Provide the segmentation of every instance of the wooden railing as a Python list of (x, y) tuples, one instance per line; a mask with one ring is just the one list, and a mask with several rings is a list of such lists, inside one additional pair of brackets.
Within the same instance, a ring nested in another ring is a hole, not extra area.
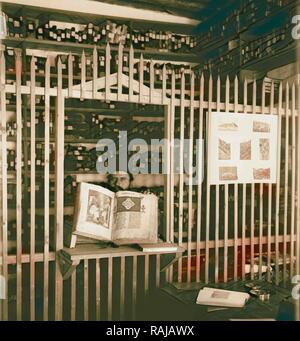
[[(166, 280), (172, 282), (213, 282), (246, 279), (245, 265), (250, 264), (250, 279), (256, 276), (254, 264), (258, 265), (258, 279), (263, 277), (262, 267), (264, 259), (269, 269), (275, 258), (275, 284), (286, 284), (293, 275), (300, 273), (300, 207), (295, 204), (300, 201), (300, 145), (299, 84), (281, 84), (276, 92), (273, 81), (268, 94), (264, 82), (259, 84), (245, 80), (242, 84), (236, 77), (231, 84), (228, 77), (223, 80), (196, 74), (191, 70), (182, 71), (180, 80), (176, 80), (174, 71), (169, 73), (165, 64), (161, 69), (161, 81), (156, 78), (154, 61), (147, 62), (131, 48), (126, 52), (119, 45), (117, 63), (113, 65), (111, 47), (107, 45), (105, 53), (105, 66), (98, 64), (98, 52), (95, 48), (92, 55), (93, 65), (92, 80), (86, 78), (86, 53), (82, 51), (80, 82), (74, 82), (73, 59), (70, 53), (65, 66), (59, 56), (54, 68), (48, 55), (42, 75), (35, 68), (35, 56), (31, 58), (29, 79), (24, 69), (30, 66), (22, 62), (24, 52), (15, 48), (15, 68), (13, 79), (6, 71), (4, 50), (0, 54), (1, 108), (1, 264), (1, 274), (6, 279), (9, 299), (2, 301), (1, 319), (42, 319), (121, 319), (133, 315), (136, 300), (161, 282), (160, 265), (161, 255), (141, 255), (110, 257), (94, 260), (84, 258), (69, 280), (63, 282), (56, 255), (63, 247), (64, 215), (64, 121), (65, 99), (72, 99), (136, 103), (143, 105), (162, 105), (165, 109), (165, 136), (170, 143), (175, 137), (189, 138), (194, 142), (189, 151), (189, 159), (191, 163), (196, 139), (204, 140), (207, 149), (207, 122), (212, 111), (218, 111), (277, 115), (279, 119), (279, 144), (277, 154), (278, 175), (276, 184), (260, 185), (249, 184), (211, 186), (207, 181), (207, 166), (205, 161), (204, 181), (192, 187), (185, 184), (183, 171), (183, 145), (180, 146), (180, 173), (176, 182), (174, 166), (174, 145), (169, 143), (167, 155), (167, 173), (165, 177), (165, 221), (166, 239), (187, 248), (187, 254), (166, 271)], [(36, 96), (44, 96), (45, 127), (44, 136), (44, 213), (43, 240), (36, 240), (36, 183), (35, 154), (36, 136), (35, 132)], [(7, 144), (6, 127), (7, 119), (6, 96), (9, 92), (16, 95), (16, 171), (10, 179), (7, 169)], [(50, 112), (53, 99), (56, 103), (55, 118), (55, 223), (50, 222), (49, 182), (50, 178)], [(8, 181), (14, 181), (16, 188), (16, 253), (8, 253)], [(30, 190), (29, 217), (29, 253), (23, 253), (22, 230), (26, 229), (23, 193)], [(28, 118), (24, 113), (24, 98), (30, 99), (30, 143), (26, 146), (21, 138)], [(30, 148), (30, 169), (28, 187), (25, 188), (22, 160), (25, 148)], [(36, 252), (36, 242), (43, 243), (43, 252)], [(128, 68), (123, 69), (124, 53), (129, 61)], [(51, 232), (54, 228), (54, 246), (50, 246)], [(37, 77), (43, 77), (40, 85), (35, 84)], [(283, 277), (279, 275), (282, 262)], [(270, 271), (266, 279), (272, 280)]]

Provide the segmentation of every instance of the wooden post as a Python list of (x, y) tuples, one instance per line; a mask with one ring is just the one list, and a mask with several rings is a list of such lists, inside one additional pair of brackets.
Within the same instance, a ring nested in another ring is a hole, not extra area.
[[(271, 246), (271, 242), (272, 230), (271, 232), (272, 224), (272, 205), (273, 197), (272, 188), (272, 184), (268, 184), (268, 222), (267, 243), (267, 266), (268, 270), (267, 275), (267, 280), (270, 281), (271, 279), (271, 274), (270, 270), (271, 264), (271, 253), (272, 249)], [(273, 79), (271, 85), (270, 106), (270, 113), (274, 115), (274, 83)]]
[[(57, 251), (63, 248), (63, 243), (64, 201), (64, 97), (62, 91), (62, 63), (60, 58), (58, 58), (57, 67), (57, 92), (55, 126), (55, 144), (56, 148), (55, 161), (55, 225), (56, 251)], [(62, 304), (63, 300), (62, 287), (62, 276), (59, 267), (58, 261), (57, 260), (56, 265), (55, 310), (55, 320), (62, 320)]]
[[(251, 280), (255, 279), (254, 278), (254, 245), (255, 241), (254, 240), (255, 220), (255, 185), (251, 183), (251, 212), (250, 233), (250, 262)], [(253, 83), (253, 90), (252, 101), (253, 109), (251, 113), (256, 114), (257, 94), (256, 80), (254, 80)]]
[(154, 102), (154, 98), (155, 82), (154, 68), (154, 64), (153, 60), (151, 60), (150, 65), (150, 87), (149, 102), (152, 103)]
[[(71, 278), (71, 321), (75, 321), (76, 319), (76, 270), (72, 273)], [(100, 278), (98, 276), (98, 278), (100, 282)], [(96, 273), (97, 275), (97, 270)], [(98, 314), (98, 309), (97, 312)], [(97, 281), (96, 282), (97, 284)]]
[[(298, 82), (297, 87), (297, 129), (298, 133), (297, 140), (297, 150), (296, 157), (297, 167), (298, 169), (296, 181), (297, 187), (297, 201), (299, 204), (300, 200), (300, 174), (299, 170), (300, 164), (300, 113), (300, 86)], [(296, 234), (296, 273), (300, 275), (300, 205), (298, 205), (297, 208)], [(300, 321), (300, 301), (299, 298), (296, 302), (295, 307), (295, 316), (297, 321)]]
[(16, 208), (17, 232), (16, 236), (17, 250), (17, 289), (16, 287), (17, 293), (17, 319), (18, 321), (22, 320), (22, 255), (22, 108), (21, 85), (22, 64), (21, 55), (21, 50), (16, 48), (15, 52), (16, 60), (16, 112), (17, 132), (16, 155)]
[[(234, 280), (237, 281), (238, 277), (238, 185), (234, 183)], [(238, 100), (239, 96), (238, 89), (238, 80), (237, 75), (234, 80), (234, 107), (235, 113), (238, 113)]]
[(132, 319), (135, 320), (136, 318), (136, 312), (137, 294), (137, 256), (133, 256), (132, 259), (133, 268), (132, 279)]
[[(170, 166), (169, 171), (170, 181), (169, 179), (170, 187), (170, 196), (168, 200), (170, 206), (169, 211), (169, 223), (170, 227), (169, 241), (174, 242), (174, 186), (175, 182), (174, 177), (174, 147), (175, 125), (175, 90), (176, 86), (174, 69), (172, 73), (171, 84), (171, 98), (170, 105), (168, 109), (170, 113), (170, 146), (169, 150), (170, 156)], [(169, 281), (173, 282), (173, 265), (169, 269)]]
[(96, 320), (99, 321), (101, 320), (101, 304), (100, 287), (101, 283), (100, 268), (100, 259), (96, 259), (96, 265), (95, 263), (96, 268), (95, 275), (95, 279), (96, 297)]
[(83, 303), (84, 321), (88, 321), (89, 317), (89, 261), (88, 259), (84, 259), (83, 262), (83, 280), (84, 282), (83, 286), (84, 288)]
[(50, 179), (50, 61), (49, 56), (46, 61), (45, 68), (45, 147), (44, 154), (45, 152), (44, 169), (44, 285), (43, 314), (43, 318), (46, 322), (48, 319), (48, 305), (49, 301), (48, 297), (49, 293), (49, 231), (50, 219), (49, 215), (50, 195), (49, 191), (50, 183), (49, 185)]
[(162, 71), (162, 103), (164, 106), (166, 100), (166, 96), (167, 80), (166, 70), (166, 66), (164, 63)]
[[(209, 181), (210, 167), (208, 162), (207, 166), (206, 183), (206, 219), (205, 242), (205, 283), (209, 283), (209, 243), (210, 235), (209, 237), (210, 229), (210, 196), (211, 186)], [(210, 155), (210, 147), (209, 143), (210, 135), (210, 123), (212, 110), (213, 88), (213, 80), (211, 74), (209, 78), (208, 95), (208, 109), (206, 122), (207, 150), (207, 156)]]
[(117, 98), (119, 102), (121, 100), (122, 92), (122, 83), (123, 65), (123, 47), (122, 43), (119, 43), (118, 52), (118, 73), (117, 90)]
[[(4, 283), (6, 288), (5, 292), (8, 293), (7, 287), (8, 285), (8, 274), (7, 255), (8, 221), (7, 192), (7, 131), (6, 125), (7, 121), (6, 112), (6, 88), (5, 90), (6, 78), (5, 58), (3, 48), (1, 45), (0, 56), (0, 74), (1, 90), (0, 94), (1, 116), (1, 148), (0, 152), (1, 166), (1, 211), (0, 209), (1, 226), (0, 235), (2, 264), (0, 264), (0, 272), (4, 279)], [(2, 308), (0, 312), (0, 320), (8, 320), (8, 297), (4, 300), (0, 300), (0, 308)]]
[(174, 181), (174, 147), (175, 125), (175, 85), (176, 87), (175, 79), (175, 75), (174, 70), (172, 74), (171, 89), (171, 95), (170, 116), (171, 125), (170, 134), (171, 145), (170, 152), (170, 227), (171, 225), (170, 234), (170, 241), (174, 243), (174, 186), (175, 182)]
[(113, 274), (113, 259), (114, 258), (110, 257), (108, 259), (108, 272), (107, 276), (108, 286), (108, 321), (111, 321), (112, 319), (112, 294)]
[(281, 164), (281, 128), (282, 106), (282, 83), (281, 81), (279, 88), (278, 112), (278, 133), (277, 137), (278, 141), (277, 150), (277, 168), (276, 191), (276, 209), (275, 236), (275, 284), (278, 285), (279, 283), (279, 232), (280, 214), (279, 216), (280, 210), (280, 182), (281, 174), (280, 176)]
[(111, 59), (111, 51), (109, 43), (108, 42), (106, 46), (105, 63), (105, 100), (108, 101), (110, 100), (110, 85)]
[[(73, 57), (71, 53), (68, 56), (68, 97), (71, 98), (72, 98), (73, 94)], [(49, 58), (50, 57), (46, 58), (49, 59)], [(44, 76), (46, 77), (46, 75)], [(44, 79), (46, 80), (46, 78)]]
[(139, 103), (143, 103), (144, 101), (143, 93), (144, 79), (144, 61), (143, 54), (140, 55), (139, 68)]
[(125, 276), (126, 268), (125, 257), (123, 256), (121, 256), (121, 260), (120, 271), (121, 275), (120, 284), (120, 320), (124, 320), (125, 318)]
[(295, 263), (295, 222), (296, 194), (295, 196), (296, 190), (296, 119), (295, 115), (296, 105), (296, 92), (295, 83), (293, 83), (292, 88), (292, 107), (291, 114), (292, 136), (292, 161), (291, 184), (291, 220), (290, 239), (291, 237), (290, 244), (290, 278), (294, 277)]
[(201, 150), (200, 152), (201, 158), (199, 167), (201, 167), (201, 171), (198, 170), (199, 177), (198, 175), (197, 197), (197, 223), (196, 256), (196, 282), (200, 282), (200, 267), (201, 245), (200, 247), (201, 239), (202, 215), (202, 161), (204, 158), (203, 151), (204, 153), (203, 138), (203, 114), (204, 92), (204, 76), (202, 72), (200, 79), (199, 108), (199, 139), (201, 143)]
[(166, 164), (166, 173), (164, 179), (164, 212), (165, 236), (167, 241), (171, 240), (170, 239), (170, 229), (174, 227), (172, 226), (171, 228), (170, 221), (170, 201), (171, 189), (170, 191), (171, 182), (170, 184), (171, 178), (170, 162), (171, 144), (171, 124), (172, 126), (171, 117), (171, 110), (170, 106), (166, 106), (165, 109), (165, 124), (164, 128), (165, 136), (164, 136), (168, 144), (167, 149), (167, 155), (164, 155), (165, 158), (164, 161)]
[[(246, 234), (246, 204), (247, 192), (247, 188), (246, 184), (243, 184), (242, 191), (242, 242), (242, 280), (245, 280), (245, 274), (246, 254), (246, 246), (245, 242)], [(248, 86), (248, 82), (246, 78), (244, 81), (244, 100), (243, 98), (244, 110), (245, 114), (247, 114), (247, 106)]]
[(35, 232), (36, 224), (35, 220), (36, 214), (35, 210), (36, 202), (36, 198), (35, 194), (36, 190), (35, 181), (35, 174), (36, 152), (36, 138), (35, 123), (36, 119), (35, 92), (35, 57), (33, 56), (31, 60), (30, 73), (30, 92), (31, 112), (30, 129), (31, 133), (30, 146), (30, 317), (31, 321), (35, 321), (35, 264), (34, 260), (35, 252)]
[(284, 182), (284, 214), (283, 237), (283, 284), (286, 285), (286, 274), (287, 268), (286, 264), (287, 260), (287, 240), (288, 226), (287, 228), (288, 222), (288, 212), (289, 202), (288, 197), (289, 175), (289, 119), (289, 102), (290, 98), (289, 93), (290, 89), (288, 81), (286, 84), (286, 97), (285, 102), (286, 100), (285, 115), (285, 168), (284, 173), (285, 171)]
[[(215, 200), (216, 204), (215, 209), (215, 282), (218, 283), (219, 281), (219, 232), (220, 214), (219, 210), (220, 200), (220, 186), (217, 184), (215, 187), (216, 194), (216, 198)], [(216, 103), (217, 107), (217, 112), (221, 111), (220, 110), (221, 92), (221, 83), (220, 76), (218, 76), (217, 81), (217, 99)]]
[(132, 45), (130, 46), (129, 55), (129, 102), (132, 102), (133, 100), (133, 90), (134, 72), (134, 50)]
[[(183, 212), (184, 180), (183, 168), (184, 150), (184, 141), (185, 135), (184, 137), (185, 119), (185, 107), (184, 103), (185, 97), (185, 76), (183, 71), (181, 76), (180, 109), (180, 131), (179, 166), (179, 202), (178, 225), (178, 237), (179, 245), (182, 246), (183, 226)], [(178, 263), (178, 283), (182, 282), (182, 258), (179, 258)]]
[[(224, 282), (226, 283), (228, 280), (228, 221), (229, 199), (228, 195), (229, 185), (225, 183), (224, 188)], [(226, 77), (225, 90), (225, 110), (228, 114), (229, 111), (230, 93), (230, 81), (228, 76)]]
[(144, 267), (144, 290), (146, 297), (149, 293), (149, 255), (147, 254), (145, 254)]
[(80, 89), (81, 93), (80, 96), (80, 100), (84, 100), (85, 96), (86, 80), (86, 58), (84, 50), (82, 51), (81, 60), (81, 80)]
[(97, 88), (98, 70), (98, 52), (96, 46), (95, 46), (93, 50), (93, 99), (96, 99), (97, 97)]
[(161, 262), (160, 258), (160, 254), (157, 254), (156, 257), (156, 288), (159, 288), (160, 286), (160, 260)]
[[(264, 221), (263, 216), (264, 218), (263, 211), (263, 199), (264, 201), (263, 192), (263, 185), (262, 182), (259, 186), (259, 270), (259, 280), (263, 279), (262, 278), (262, 262), (263, 242), (263, 223)], [(265, 113), (265, 82), (263, 79), (262, 90), (262, 107), (261, 114), (264, 115)]]
[(187, 283), (189, 284), (191, 281), (191, 246), (192, 240), (193, 218), (193, 176), (192, 172), (193, 164), (193, 159), (194, 137), (194, 112), (195, 80), (195, 75), (191, 70), (190, 90), (191, 88), (190, 103), (190, 115), (189, 138), (189, 170), (188, 179), (189, 183), (188, 190), (188, 248), (187, 271)]

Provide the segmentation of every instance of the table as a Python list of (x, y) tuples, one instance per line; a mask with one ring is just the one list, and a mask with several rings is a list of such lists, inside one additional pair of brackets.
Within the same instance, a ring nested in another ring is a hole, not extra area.
[(291, 305), (291, 290), (278, 287), (266, 282), (250, 281), (271, 292), (270, 300), (265, 302), (260, 301), (258, 298), (252, 296), (246, 304), (244, 308), (229, 308), (222, 310), (216, 310), (215, 307), (211, 307), (195, 304), (199, 290), (205, 286), (229, 290), (234, 290), (244, 292), (249, 292), (249, 288), (244, 285), (249, 281), (239, 281), (225, 284), (213, 285), (193, 284), (189, 286), (177, 284), (168, 284), (154, 291), (139, 305), (137, 316), (139, 320), (162, 321), (224, 321), (234, 319), (278, 319), (279, 307), (285, 302)]

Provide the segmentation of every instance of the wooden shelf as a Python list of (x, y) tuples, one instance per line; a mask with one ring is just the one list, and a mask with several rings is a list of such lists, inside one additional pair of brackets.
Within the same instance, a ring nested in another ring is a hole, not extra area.
[[(16, 38), (12, 37), (1, 40), (4, 44), (10, 47), (25, 48), (44, 50), (54, 50), (57, 52), (71, 53), (70, 52), (76, 53), (80, 53), (84, 50), (93, 50), (96, 46), (97, 50), (105, 52), (106, 45), (101, 45), (83, 44), (67, 42), (61, 42), (59, 43), (55, 41), (45, 40), (33, 38)], [(138, 54), (142, 54), (145, 59), (150, 59), (155, 57), (155, 59), (165, 61), (178, 61), (195, 63), (199, 63), (199, 57), (191, 51), (192, 52), (187, 53), (175, 52), (159, 50), (154, 48), (148, 48), (144, 50), (134, 49), (134, 52)], [(118, 51), (118, 46), (114, 45), (111, 45), (111, 51)], [(129, 53), (129, 48), (125, 46), (124, 53)]]
[[(102, 247), (93, 243), (88, 245), (80, 245), (72, 249), (68, 248), (64, 248), (58, 252), (58, 257), (61, 270), (64, 279), (68, 279), (79, 264), (81, 260), (99, 259), (113, 257), (141, 256), (145, 255), (170, 254), (175, 254), (176, 258), (180, 257), (185, 250), (183, 247), (178, 247), (177, 252), (172, 251), (152, 252), (146, 253), (129, 246), (123, 246), (114, 248), (112, 247)], [(166, 267), (164, 265), (164, 270)]]
[[(163, 121), (164, 119), (163, 115), (164, 113), (159, 107), (156, 109), (154, 114), (153, 110), (149, 112), (142, 110), (138, 110), (135, 108), (122, 109), (116, 108), (117, 109), (106, 108), (84, 107), (75, 107), (65, 106), (65, 112), (69, 112), (90, 113), (90, 114), (95, 113), (100, 115), (104, 117), (102, 118), (121, 119), (123, 114), (128, 114), (129, 109), (132, 112), (131, 117), (132, 119), (137, 121), (145, 119), (146, 122), (149, 116)], [(7, 111), (16, 111), (16, 104), (7, 104), (6, 107)], [(36, 112), (45, 111), (45, 105), (36, 105)], [(51, 111), (55, 112), (55, 107), (51, 106), (50, 109)], [(22, 110), (30, 111), (30, 108), (25, 108), (25, 106)], [(71, 98), (66, 100), (72, 100)]]

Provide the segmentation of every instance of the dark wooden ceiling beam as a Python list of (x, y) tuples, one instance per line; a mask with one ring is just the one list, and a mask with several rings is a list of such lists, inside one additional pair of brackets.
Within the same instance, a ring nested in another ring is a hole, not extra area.
[[(195, 18), (202, 19), (199, 16), (199, 11), (200, 11), (210, 4), (212, 0), (189, 1), (181, 0), (155, 0), (151, 1), (147, 0), (134, 0), (130, 1), (126, 0), (103, 0), (102, 2), (118, 5), (121, 5), (131, 7), (151, 10), (169, 13), (169, 14), (178, 15), (195, 19)], [(101, 1), (99, 0), (93, 0), (96, 1)]]

